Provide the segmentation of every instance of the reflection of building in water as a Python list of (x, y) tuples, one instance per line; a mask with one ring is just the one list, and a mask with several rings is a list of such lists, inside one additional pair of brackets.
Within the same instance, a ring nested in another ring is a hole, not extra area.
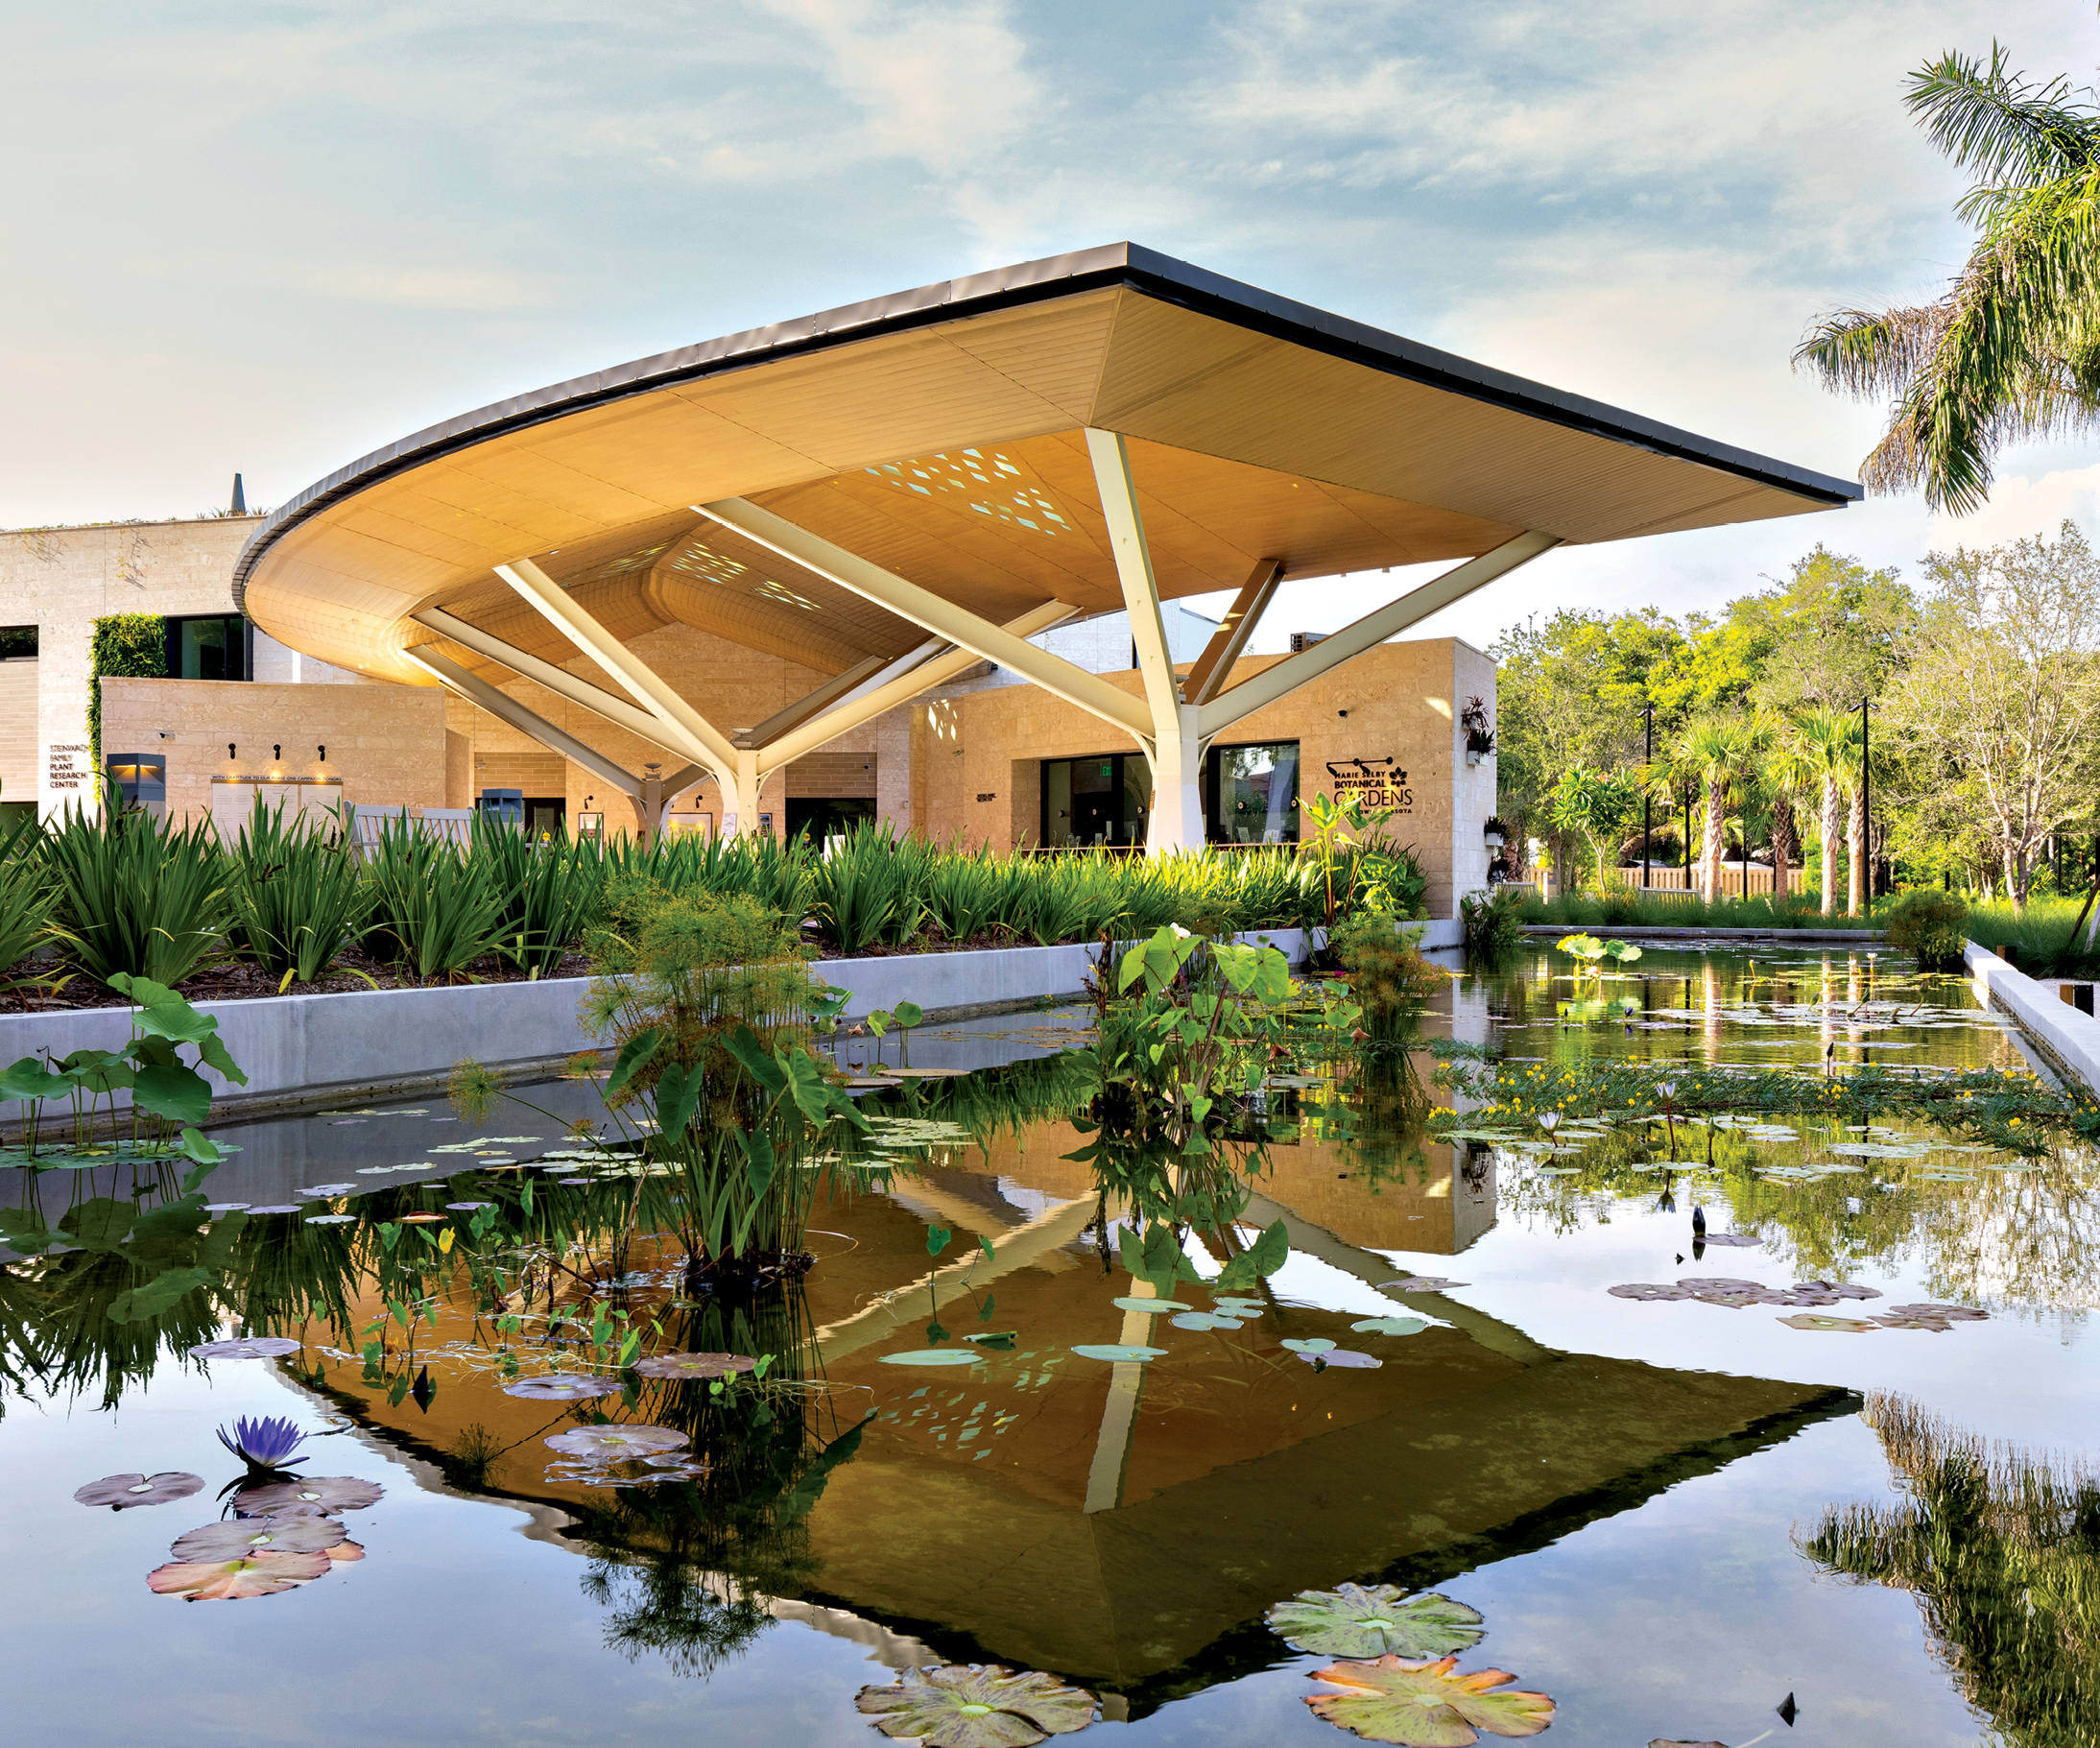
[[(1323, 1298), (1437, 1320), (1415, 1335), (1355, 1331), (1364, 1311), (1324, 1309), (1277, 1297), (1260, 1319), (1238, 1331), (1187, 1330), (1110, 1303), (1134, 1284), (1112, 1261), (1121, 1202), (1099, 1198), (1069, 1125), (1044, 1123), (897, 1181), (894, 1194), (821, 1201), (810, 1221), (821, 1260), (806, 1280), (807, 1322), (818, 1333), (800, 1374), (823, 1380), (819, 1411), (839, 1428), (873, 1410), (857, 1453), (831, 1470), (808, 1516), (803, 1597), (865, 1622), (891, 1623), (943, 1654), (1054, 1670), (1139, 1712), (1272, 1658), (1273, 1640), (1242, 1632), (1281, 1597), (1377, 1572), (1414, 1588), (1546, 1543), (1595, 1516), (1604, 1497), (1620, 1510), (1852, 1403), (1835, 1390), (1558, 1353), (1453, 1296), (1383, 1289), (1401, 1273), (1378, 1249), (1462, 1247), (1474, 1214), (1447, 1152), (1415, 1179), (1360, 1191), (1339, 1146), (1282, 1148), (1246, 1217), (1286, 1222), (1298, 1269), (1354, 1277)], [(491, 1379), (447, 1378), (427, 1414), (373, 1392), (356, 1409), (366, 1423), (442, 1447), (479, 1422), (507, 1453), (487, 1471), (488, 1491), (574, 1503), (574, 1485), (545, 1480), (544, 1407), (498, 1395)], [(954, 1371), (886, 1365), (883, 1354), (926, 1346), (930, 1326), (946, 1336), (1012, 1330), (1014, 1343)], [(1378, 1369), (1315, 1371), (1279, 1343), (1317, 1336), (1379, 1358)], [(1136, 1338), (1166, 1351), (1146, 1366), (1084, 1359), (1073, 1348)], [(936, 1223), (955, 1231), (949, 1260), (928, 1261), (926, 1233)]]

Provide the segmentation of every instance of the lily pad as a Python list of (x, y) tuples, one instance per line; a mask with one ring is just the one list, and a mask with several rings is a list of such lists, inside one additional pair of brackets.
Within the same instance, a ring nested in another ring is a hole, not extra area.
[(276, 1357), (298, 1351), (300, 1344), (291, 1338), (263, 1336), (214, 1341), (198, 1345), (189, 1350), (191, 1356), (208, 1359), (241, 1359)]
[(1149, 1313), (1187, 1312), (1192, 1308), (1188, 1304), (1168, 1299), (1127, 1296), (1113, 1299), (1111, 1303), (1115, 1307), (1127, 1311)]
[(1491, 1691), (1515, 1679), (1512, 1673), (1491, 1668), (1465, 1675), (1456, 1670), (1456, 1657), (1411, 1661), (1389, 1653), (1370, 1662), (1343, 1662), (1314, 1672), (1314, 1678), (1346, 1688), (1344, 1692), (1310, 1696), (1306, 1703), (1325, 1720), (1369, 1740), (1419, 1748), (1464, 1748), (1478, 1740), (1477, 1731), (1511, 1737), (1534, 1736), (1547, 1728), (1555, 1713), (1555, 1703), (1543, 1693), (1513, 1689)]
[(1241, 1296), (1217, 1296), (1213, 1303), (1215, 1310), (1243, 1316), (1258, 1314), (1266, 1308), (1266, 1301)]
[(1659, 1283), (1622, 1283), (1606, 1289), (1611, 1296), (1642, 1302), (1689, 1300), (1694, 1297), (1693, 1289), (1683, 1286)]
[(1812, 1312), (1802, 1312), (1795, 1315), (1779, 1318), (1778, 1322), (1799, 1329), (1825, 1332), (1874, 1332), (1879, 1326), (1873, 1322), (1819, 1314)]
[(333, 1565), (326, 1553), (266, 1553), (221, 1563), (170, 1563), (157, 1568), (148, 1575), (149, 1588), (157, 1593), (182, 1596), (185, 1600), (238, 1599), (277, 1593), (323, 1575)]
[(1321, 1367), (1335, 1367), (1347, 1369), (1380, 1369), (1384, 1363), (1374, 1356), (1361, 1352), (1337, 1348), (1330, 1348), (1316, 1352), (1301, 1352), (1298, 1356), (1302, 1362)]
[(210, 1564), (253, 1558), (258, 1553), (322, 1553), (346, 1539), (346, 1532), (338, 1521), (326, 1516), (250, 1517), (205, 1524), (178, 1538), (170, 1550), (176, 1560)]
[(351, 1223), (357, 1220), (358, 1216), (346, 1213), (327, 1213), (308, 1216), (304, 1224), (309, 1225), (321, 1225)]
[(1229, 1315), (1197, 1311), (1185, 1311), (1171, 1318), (1175, 1328), (1195, 1330), (1213, 1330), (1237, 1329), (1242, 1327), (1239, 1319)]
[(1960, 1322), (1987, 1320), (1989, 1314), (1983, 1310), (1968, 1306), (1940, 1304), (1919, 1304), (1890, 1307), (1891, 1313), (1899, 1317), (1927, 1318)]
[(542, 1442), (561, 1453), (610, 1462), (623, 1461), (678, 1449), (690, 1443), (688, 1435), (670, 1428), (648, 1425), (610, 1425), (577, 1428), (546, 1436)]
[(928, 1748), (1027, 1748), (1052, 1735), (1072, 1734), (1093, 1722), (1097, 1702), (1090, 1692), (1060, 1684), (1054, 1676), (1037, 1670), (1014, 1674), (999, 1665), (971, 1664), (903, 1670), (896, 1685), (864, 1687), (855, 1697), (859, 1711), (875, 1718), (875, 1729), (893, 1738), (917, 1737)]
[(1302, 1354), (1324, 1353), (1335, 1350), (1338, 1344), (1328, 1338), (1284, 1338), (1280, 1345), (1289, 1351)]
[(1391, 1281), (1376, 1283), (1379, 1289), (1421, 1293), (1436, 1292), (1464, 1287), (1469, 1283), (1447, 1279), (1422, 1276), (1411, 1276)]
[(346, 1184), (325, 1184), (313, 1186), (301, 1186), (294, 1192), (304, 1197), (322, 1198), (352, 1194), (356, 1186)]
[(304, 1507), (330, 1515), (346, 1510), (369, 1508), (385, 1495), (383, 1486), (354, 1476), (305, 1478), (244, 1490), (234, 1499), (235, 1510), (247, 1516), (283, 1514)]
[(1350, 1325), (1352, 1332), (1372, 1332), (1384, 1335), (1404, 1337), (1420, 1333), (1429, 1326), (1423, 1320), (1407, 1317), (1384, 1317), (1361, 1320)]
[(1934, 1332), (1951, 1332), (1954, 1327), (1953, 1323), (1943, 1318), (1923, 1316), (1907, 1316), (1896, 1314), (1883, 1314), (1873, 1317), (1871, 1321), (1883, 1328), (1897, 1329), (1923, 1330)]
[(757, 1362), (754, 1357), (736, 1353), (705, 1352), (655, 1355), (635, 1361), (632, 1369), (642, 1376), (662, 1378), (716, 1378), (734, 1374), (748, 1374), (755, 1369)]
[(1695, 1241), (1709, 1246), (1750, 1248), (1762, 1246), (1763, 1240), (1754, 1235), (1734, 1233), (1709, 1233), (1703, 1234), (1695, 1234)]
[(529, 1400), (564, 1401), (589, 1399), (616, 1393), (623, 1387), (618, 1380), (576, 1374), (556, 1374), (515, 1379), (501, 1386), (505, 1394)]
[(1481, 1640), (1481, 1614), (1436, 1592), (1409, 1596), (1396, 1586), (1342, 1584), (1330, 1592), (1304, 1591), (1269, 1611), (1265, 1622), (1296, 1650), (1314, 1654), (1364, 1658), (1391, 1654), (1417, 1658), (1437, 1657), (1466, 1649)]
[(982, 1352), (974, 1348), (956, 1349), (929, 1349), (881, 1355), (882, 1363), (914, 1366), (939, 1367), (976, 1363), (983, 1358)]
[(79, 1488), (73, 1496), (78, 1502), (94, 1507), (107, 1506), (116, 1510), (164, 1503), (194, 1495), (203, 1488), (202, 1476), (180, 1472), (164, 1472), (153, 1474), (128, 1473), (107, 1476)]
[(271, 1215), (301, 1212), (301, 1205), (296, 1204), (279, 1204), (251, 1205), (247, 1211), (252, 1215)]
[(1079, 1356), (1114, 1363), (1146, 1361), (1165, 1354), (1166, 1351), (1147, 1346), (1108, 1344), (1088, 1344), (1073, 1347), (1070, 1351)]
[(1796, 1291), (1819, 1290), (1837, 1298), (1865, 1300), (1882, 1297), (1881, 1290), (1854, 1283), (1837, 1282), (1820, 1279), (1796, 1283)]

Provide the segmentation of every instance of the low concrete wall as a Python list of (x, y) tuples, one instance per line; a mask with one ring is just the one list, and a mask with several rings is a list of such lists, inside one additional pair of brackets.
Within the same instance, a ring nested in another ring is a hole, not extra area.
[(2090, 1091), (2100, 1091), (2100, 1020), (2063, 1001), (2054, 987), (2026, 976), (1989, 949), (1971, 942), (1966, 944), (1964, 958), (1981, 999), (2013, 1015), (2059, 1068)]
[[(566, 1057), (598, 1044), (578, 1017), (588, 979), (552, 979), (543, 981), (283, 996), (198, 1004), (200, 1012), (217, 1017), (221, 1039), (250, 1078), (246, 1088), (216, 1088), (215, 1122), (391, 1093), (418, 1094), (441, 1086), (455, 1063), (470, 1057), (513, 1077), (558, 1066)], [(1077, 945), (822, 961), (811, 970), (828, 982), (854, 992), (847, 1018), (914, 1000), (933, 1022), (1025, 1007), (1083, 993), (1092, 949)], [(82, 1048), (119, 1049), (130, 1037), (130, 1009), (109, 1009), (0, 1016), (0, 1065), (47, 1049), (57, 1059)], [(1302, 932), (1281, 928), (1239, 937), (1275, 944), (1296, 964), (1306, 952)]]
[(1873, 929), (1756, 928), (1712, 927), (1690, 925), (1635, 925), (1531, 924), (1520, 926), (1527, 936), (1557, 936), (1585, 933), (1602, 938), (1761, 940), (1818, 945), (1849, 945), (1877, 948), (1886, 941), (1886, 931)]

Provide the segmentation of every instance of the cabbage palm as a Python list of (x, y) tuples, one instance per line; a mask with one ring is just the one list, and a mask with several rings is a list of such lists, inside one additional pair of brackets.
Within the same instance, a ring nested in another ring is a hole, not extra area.
[(1993, 47), (1989, 63), (1951, 53), (1909, 75), (1904, 104), (1938, 148), (1975, 180), (1956, 209), (1979, 230), (1970, 257), (1942, 299), (1919, 307), (1839, 311), (1815, 323), (1793, 357), (1836, 391), (1892, 401), (1888, 431), (1861, 467), (1864, 483), (1877, 493), (1921, 487), (1931, 507), (1960, 515), (1978, 508), (1990, 493), (1993, 453), (2008, 441), (2090, 429), (2100, 413), (2100, 114), (2061, 78), (2038, 85), (2010, 70), (2004, 50)]
[(1725, 853), (1730, 803), (1734, 787), (1756, 764), (1768, 735), (1756, 719), (1706, 713), (1692, 719), (1671, 738), (1658, 766), (1662, 782), (1693, 781), (1701, 785), (1705, 795), (1701, 889), (1706, 901), (1712, 902), (1720, 894), (1720, 872)]

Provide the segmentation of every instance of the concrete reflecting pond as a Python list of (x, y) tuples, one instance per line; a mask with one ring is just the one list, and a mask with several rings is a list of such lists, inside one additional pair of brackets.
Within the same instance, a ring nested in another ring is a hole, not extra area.
[[(1363, 1584), (1442, 1595), (1480, 1627), (1459, 1661), (1549, 1698), (1553, 1740), (2063, 1744), (2100, 1740), (2093, 1612), (2100, 1575), (2099, 1377), (2088, 1337), (2100, 1168), (2083, 1142), (2021, 1154), (1896, 1111), (1862, 1128), (1806, 1114), (1482, 1130), (1440, 1140), (1486, 1052), (1502, 1083), (1559, 1065), (1628, 1059), (1842, 1075), (1878, 1057), (1928, 1076), (1985, 1066), (2047, 1073), (1962, 984), (1863, 953), (1699, 954), (1652, 944), (1641, 961), (1577, 983), (1550, 949), (1454, 979), (1410, 1048), (1276, 1077), (1266, 1138), (1203, 1161), (1093, 1157), (1086, 1078), (1064, 1055), (1084, 1013), (913, 1039), (915, 1063), (980, 1071), (903, 1080), (863, 1093), (871, 1137), (822, 1159), (799, 1264), (726, 1295), (687, 1270), (679, 1183), (587, 1141), (598, 1084), (560, 1080), (464, 1115), (438, 1100), (321, 1113), (236, 1131), (194, 1217), (153, 1220), (180, 1184), (124, 1164), (10, 1177), (9, 1206), (38, 1209), (61, 1241), (5, 1267), (1, 1521), (18, 1570), (1, 1604), (19, 1734), (112, 1744), (156, 1727), (182, 1740), (866, 1743), (880, 1740), (855, 1697), (907, 1668), (991, 1663), (1085, 1689), (1105, 1740), (1226, 1744), (1349, 1740), (1304, 1701), (1336, 1690), (1266, 1616), (1298, 1593)], [(1166, 1300), (1127, 1267), (1134, 1213), (1223, 1205), (1180, 1229), (1189, 1267)], [(253, 1476), (213, 1435), (241, 1417), (286, 1416), (309, 1436), (287, 1471)], [(1220, 1269), (1279, 1226), (1289, 1252), (1250, 1289), (1214, 1287)], [(240, 1334), (291, 1342), (276, 1355), (196, 1358), (191, 1349)], [(1836, 1295), (1802, 1307), (1766, 1300), (1808, 1281)]]

